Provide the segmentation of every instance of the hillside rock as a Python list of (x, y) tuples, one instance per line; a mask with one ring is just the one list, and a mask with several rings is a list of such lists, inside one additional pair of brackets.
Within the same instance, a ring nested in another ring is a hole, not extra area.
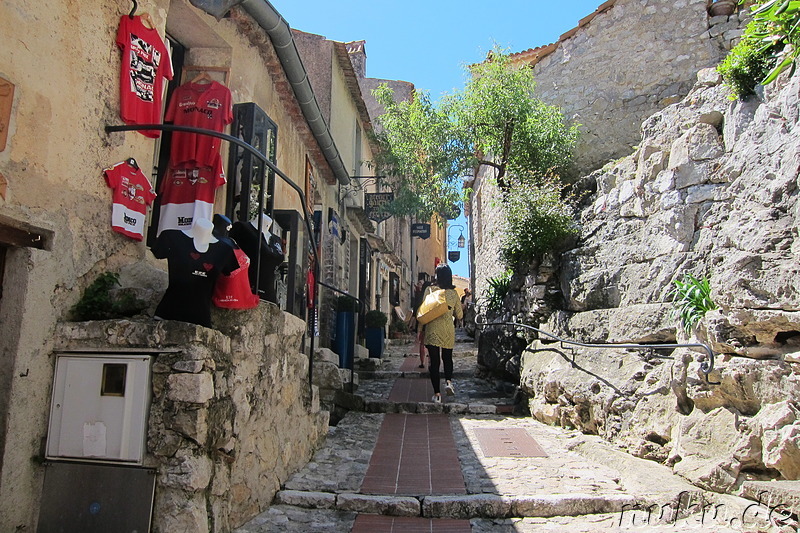
[[(663, 462), (697, 485), (720, 492), (736, 492), (746, 480), (800, 480), (800, 426), (797, 407), (800, 396), (800, 259), (798, 171), (800, 164), (800, 77), (783, 77), (766, 89), (763, 100), (733, 101), (714, 69), (700, 70), (697, 82), (686, 98), (661, 110), (642, 123), (642, 140), (635, 152), (602, 168), (577, 182), (587, 192), (580, 215), (581, 235), (576, 247), (562, 254), (557, 276), (545, 290), (559, 292), (561, 301), (543, 310), (541, 300), (522, 296), (538, 314), (513, 313), (519, 319), (584, 346), (548, 343), (544, 337), (529, 344), (521, 359), (520, 387), (529, 397), (530, 414), (540, 420), (600, 435), (638, 456)], [(688, 340), (670, 315), (672, 282), (688, 272), (710, 279), (713, 299), (720, 308), (707, 314)], [(683, 343), (685, 347), (638, 349), (586, 346), (601, 343)], [(702, 340), (713, 349), (714, 371), (705, 374), (713, 358), (699, 344)]]

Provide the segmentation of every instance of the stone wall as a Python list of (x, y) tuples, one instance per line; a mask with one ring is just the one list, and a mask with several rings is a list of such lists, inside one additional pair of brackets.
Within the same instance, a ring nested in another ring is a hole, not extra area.
[[(601, 5), (596, 12), (582, 19), (578, 27), (564, 34), (556, 44), (516, 54), (517, 59), (533, 61), (537, 96), (545, 101), (562, 107), (567, 117), (581, 125), (581, 137), (578, 144), (576, 163), (581, 173), (593, 170), (609, 160), (629, 154), (639, 140), (639, 125), (649, 115), (686, 95), (693, 84), (693, 78), (697, 70), (717, 64), (741, 33), (740, 15), (709, 17), (706, 0), (612, 0)], [(743, 21), (748, 11), (741, 11)]]
[(327, 433), (328, 411), (320, 411), (317, 387), (311, 389), (308, 382), (308, 357), (299, 351), (306, 323), (264, 301), (256, 310), (245, 312), (215, 311), (213, 318), (220, 331), (174, 321), (130, 320), (64, 323), (59, 326), (57, 350), (84, 351), (146, 350), (154, 353), (145, 466), (157, 469), (153, 533), (183, 531), (202, 533), (230, 531), (266, 508), (289, 475), (308, 461)]
[(709, 356), (698, 349), (635, 350), (568, 347), (536, 339), (522, 356), (521, 388), (528, 394), (531, 413), (537, 419), (601, 435), (640, 456), (664, 462), (696, 485), (723, 492), (748, 491), (748, 484), (760, 480), (797, 480), (800, 476), (800, 418), (797, 411), (800, 394), (800, 274), (798, 224), (800, 220), (800, 145), (795, 132), (799, 118), (800, 78), (783, 79), (766, 88), (764, 100), (731, 101), (715, 70), (702, 70), (688, 96), (644, 121), (643, 139), (634, 154), (603, 167), (578, 183), (589, 193), (580, 217), (581, 235), (578, 246), (563, 255), (558, 265), (561, 304), (552, 305), (549, 317), (531, 312), (540, 302), (520, 290), (508, 299), (509, 310), (502, 318), (516, 318), (561, 336), (585, 343), (668, 343), (688, 341), (670, 314), (671, 282), (689, 272), (709, 278), (717, 310), (709, 313), (694, 333), (708, 342), (716, 354), (715, 369), (707, 378), (700, 368)]

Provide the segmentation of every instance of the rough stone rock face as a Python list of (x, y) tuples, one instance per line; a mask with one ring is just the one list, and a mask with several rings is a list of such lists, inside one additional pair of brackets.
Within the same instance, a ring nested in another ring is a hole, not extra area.
[(306, 323), (270, 304), (264, 303), (250, 311), (214, 310), (212, 318), (217, 330), (174, 321), (118, 320), (60, 324), (58, 335), (61, 350), (142, 350), (153, 354), (150, 410), (144, 466), (158, 468), (153, 521), (153, 532), (191, 531), (195, 532), (230, 531), (268, 506), (287, 476), (308, 461), (327, 433), (328, 413), (320, 410), (318, 387), (308, 387), (308, 357), (299, 350)]
[[(701, 366), (711, 361), (702, 347), (634, 349), (563, 346), (541, 337), (529, 345), (521, 359), (520, 388), (528, 395), (531, 414), (540, 420), (599, 434), (636, 455), (663, 462), (702, 488), (733, 493), (750, 481), (800, 480), (800, 423), (798, 419), (800, 396), (800, 275), (799, 197), (800, 139), (797, 134), (800, 117), (800, 77), (784, 78), (766, 88), (764, 98), (733, 102), (715, 70), (702, 70), (687, 97), (644, 120), (641, 143), (631, 155), (609, 164), (578, 182), (588, 191), (580, 215), (581, 235), (577, 246), (561, 255), (555, 279), (545, 283), (547, 292), (559, 291), (560, 299), (542, 300), (526, 290), (522, 277), (536, 277), (538, 265), (515, 276), (504, 319), (514, 318), (566, 338), (586, 343), (707, 343), (714, 349), (714, 371), (707, 375)], [(707, 314), (688, 340), (669, 313), (672, 282), (687, 272), (708, 277), (718, 309)]]

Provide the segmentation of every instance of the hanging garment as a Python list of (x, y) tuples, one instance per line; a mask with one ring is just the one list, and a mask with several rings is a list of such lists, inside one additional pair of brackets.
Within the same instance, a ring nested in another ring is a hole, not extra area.
[(156, 258), (168, 260), (168, 269), (169, 285), (155, 312), (155, 316), (162, 319), (177, 320), (196, 324), (207, 327), (211, 327), (210, 308), (215, 282), (220, 274), (229, 274), (239, 267), (235, 254), (230, 246), (221, 242), (210, 243), (206, 252), (198, 252), (194, 247), (194, 240), (182, 231), (168, 230), (160, 235), (151, 250)]
[[(176, 89), (170, 99), (165, 119), (177, 125), (196, 127), (220, 132), (233, 121), (232, 102), (230, 90), (220, 83), (213, 81), (209, 83), (186, 83)], [(174, 165), (189, 163), (197, 167), (213, 167), (219, 156), (221, 140), (215, 137), (184, 132), (173, 132), (170, 161)]]
[[(122, 56), (120, 82), (120, 117), (126, 124), (161, 124), (163, 79), (171, 80), (173, 76), (171, 61), (166, 47), (157, 30), (145, 26), (141, 21), (141, 17), (124, 15), (120, 20), (116, 42), (117, 46), (122, 49)], [(156, 138), (160, 135), (159, 131), (150, 130), (139, 132), (148, 137)]]
[(146, 209), (154, 200), (156, 196), (151, 184), (138, 167), (131, 165), (127, 160), (104, 169), (103, 173), (107, 184), (113, 191), (112, 202), (112, 230), (138, 241), (142, 241), (145, 223)]
[(190, 164), (176, 167), (170, 166), (165, 177), (160, 184), (159, 196), (160, 202), (160, 213), (158, 227), (158, 234), (165, 230), (174, 229), (187, 229), (192, 226), (193, 220), (203, 218), (211, 220), (213, 216), (214, 200), (217, 188), (226, 183), (220, 156), (213, 167), (196, 167)]
[[(236, 221), (233, 225), (230, 235), (250, 258), (252, 266), (258, 265), (258, 270), (254, 268), (249, 268), (249, 275), (251, 286), (255, 287), (258, 274), (258, 294), (260, 298), (277, 303), (276, 268), (284, 261), (284, 257), (279, 238), (271, 233), (268, 240), (262, 233), (260, 240), (258, 229), (249, 222)], [(260, 264), (258, 261), (259, 239), (261, 243), (261, 256)]]

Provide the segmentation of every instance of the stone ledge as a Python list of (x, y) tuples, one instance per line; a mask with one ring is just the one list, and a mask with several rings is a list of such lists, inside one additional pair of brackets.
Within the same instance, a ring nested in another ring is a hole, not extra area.
[(381, 495), (367, 495), (352, 493), (342, 493), (337, 496), (336, 508), (345, 511), (351, 511), (361, 513), (378, 514), (390, 516), (419, 516), (421, 507), (420, 501), (413, 497), (404, 497)]
[(336, 509), (336, 495), (332, 493), (324, 492), (301, 491), (295, 490), (281, 490), (275, 495), (274, 504), (283, 504), (312, 509)]

